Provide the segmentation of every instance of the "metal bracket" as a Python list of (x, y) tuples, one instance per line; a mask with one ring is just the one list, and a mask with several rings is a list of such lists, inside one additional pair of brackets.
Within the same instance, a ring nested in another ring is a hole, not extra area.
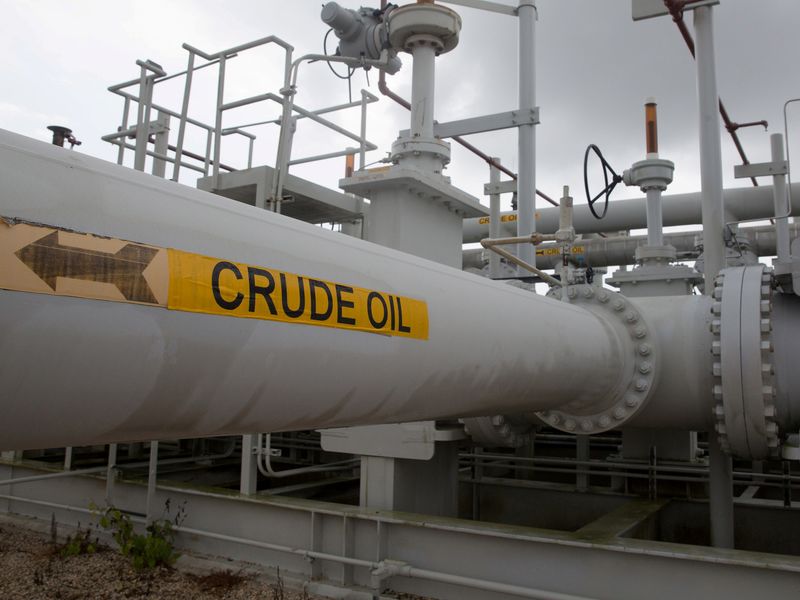
[(507, 181), (503, 181), (496, 183), (488, 183), (484, 185), (484, 195), (490, 195), (508, 193), (517, 193), (517, 180), (509, 180)]
[(786, 175), (788, 172), (788, 161), (778, 161), (776, 162), (769, 162), (738, 165), (734, 166), (734, 174), (735, 178), (748, 178), (766, 176), (773, 176)]
[[(517, 127), (523, 125), (534, 125), (539, 124), (539, 108), (521, 109), (443, 123), (434, 123), (434, 137), (444, 139), (453, 137), (493, 131)], [(401, 130), (399, 137), (410, 137), (410, 130)]]

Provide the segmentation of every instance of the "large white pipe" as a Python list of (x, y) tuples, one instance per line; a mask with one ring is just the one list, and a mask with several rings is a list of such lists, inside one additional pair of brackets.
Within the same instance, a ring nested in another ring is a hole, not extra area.
[(15, 449), (338, 426), (543, 410), (570, 403), (600, 403), (619, 382), (622, 349), (603, 321), (586, 310), (358, 240), (0, 130), (0, 216), (170, 248), (423, 300), (427, 303), (429, 333), (427, 341), (326, 327), (185, 312), (135, 304), (0, 290), (0, 412), (0, 449)]
[[(615, 232), (634, 229), (645, 229), (647, 225), (646, 198), (611, 201), (607, 215), (601, 220), (595, 219), (585, 204), (575, 204), (573, 213), (574, 225), (577, 233)], [(774, 214), (773, 186), (726, 188), (724, 195), (726, 210), (738, 220), (770, 219)], [(702, 193), (662, 195), (663, 227), (698, 224), (702, 221), (701, 209)], [(464, 219), (463, 236), (464, 243), (475, 243), (489, 236), (489, 220), (485, 217)], [(553, 233), (558, 229), (559, 207), (548, 207), (537, 210), (536, 221), (536, 231), (543, 233)], [(504, 212), (501, 216), (501, 236), (516, 236), (516, 212)], [(800, 198), (800, 183), (793, 183), (792, 198)], [(800, 204), (792, 210), (793, 217), (800, 215)]]

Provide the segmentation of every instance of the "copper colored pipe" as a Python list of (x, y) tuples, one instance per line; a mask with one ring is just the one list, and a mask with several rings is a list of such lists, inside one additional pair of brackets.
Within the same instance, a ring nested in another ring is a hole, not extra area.
[[(693, 58), (695, 57), (695, 48), (694, 41), (683, 19), (683, 10), (687, 3), (687, 0), (663, 0), (679, 30)], [(766, 129), (767, 121), (760, 121), (752, 123), (738, 124), (731, 120), (725, 107), (721, 99), (719, 101), (719, 111), (725, 125), (744, 164), (750, 164), (736, 131), (738, 128), (755, 124), (763, 124)], [(755, 177), (750, 177), (754, 186), (759, 186)]]

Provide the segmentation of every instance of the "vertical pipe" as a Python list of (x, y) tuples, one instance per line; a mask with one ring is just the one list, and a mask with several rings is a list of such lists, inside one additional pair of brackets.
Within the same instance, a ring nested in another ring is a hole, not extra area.
[(222, 134), (221, 136), (223, 111), (222, 107), (224, 103), (224, 86), (226, 63), (226, 57), (224, 54), (219, 57), (219, 64), (216, 113), (214, 132), (214, 162), (212, 171), (213, 173), (213, 190), (219, 189), (219, 177)]
[(661, 190), (654, 188), (649, 188), (646, 192), (647, 235), (647, 242), (648, 246), (663, 246), (663, 228), (661, 198), (662, 193)]
[(158, 441), (150, 441), (150, 447), (148, 477), (146, 504), (146, 522), (148, 525), (154, 521), (154, 508), (156, 489), (158, 458)]
[[(576, 460), (582, 462), (588, 462), (590, 459), (590, 439), (588, 435), (576, 435)], [(588, 490), (589, 484), (589, 477), (585, 466), (578, 466), (579, 471), (576, 476), (576, 489), (580, 492), (584, 492)]]
[[(154, 154), (167, 155), (169, 148), (169, 128), (170, 118), (169, 114), (158, 111), (156, 120), (158, 124), (158, 130), (155, 135)], [(152, 174), (158, 177), (164, 178), (166, 174), (166, 162), (163, 158), (153, 157), (152, 168)]]
[[(535, 231), (535, 124), (527, 124), (518, 126), (518, 176), (517, 183), (518, 205), (517, 236), (528, 236)], [(535, 26), (537, 11), (534, 0), (520, 0), (518, 9), (519, 31), (519, 111), (531, 110), (535, 108)], [(518, 246), (518, 258), (535, 266), (536, 256), (534, 247), (529, 243)]]
[(209, 128), (207, 131), (207, 135), (205, 155), (204, 168), (204, 175), (208, 177), (210, 168), (213, 136), (213, 130)]
[[(775, 217), (777, 259), (782, 262), (787, 262), (791, 259), (790, 252), (790, 241), (788, 217), (779, 218), (780, 215), (787, 215), (788, 209), (786, 175), (782, 174), (773, 176), (773, 193)], [(781, 164), (785, 161), (783, 135), (779, 133), (770, 135), (771, 147), (771, 159), (774, 164)]]
[(64, 470), (71, 470), (73, 461), (73, 447), (70, 446), (65, 448)]
[[(124, 131), (128, 128), (128, 124), (130, 108), (130, 98), (126, 96), (125, 98), (123, 112), (122, 123), (119, 131)], [(118, 165), (123, 165), (125, 148), (125, 140), (124, 138), (118, 141), (122, 142), (119, 144), (117, 162)]]
[(427, 45), (419, 45), (414, 47), (412, 52), (413, 60), (412, 85), (411, 116), (411, 137), (417, 137), (430, 139), (434, 137), (434, 105), (435, 83), (435, 50), (433, 46)]
[(718, 106), (719, 102), (717, 89), (712, 14), (712, 9), (709, 5), (695, 8), (694, 15), (698, 96), (702, 209), (705, 293), (709, 295), (713, 293), (713, 280), (724, 266), (724, 250), (723, 229), (724, 225), (720, 129)]
[(177, 182), (181, 165), (187, 120), (189, 103), (194, 67), (195, 53), (189, 49), (189, 54), (181, 113), (175, 153), (175, 159), (172, 180)]
[(108, 448), (108, 457), (106, 477), (106, 482), (105, 501), (107, 506), (113, 506), (113, 492), (114, 482), (116, 475), (117, 449), (117, 443), (111, 443)]
[[(500, 230), (501, 220), (500, 207), (501, 197), (499, 193), (494, 193), (490, 195), (490, 208), (489, 237), (495, 239), (500, 237)], [(500, 255), (493, 251), (489, 251), (489, 278), (496, 279), (500, 277), (500, 270), (501, 264), (500, 259)], [(494, 165), (490, 164), (490, 184), (493, 185), (500, 183), (500, 170)], [(492, 159), (496, 164), (500, 164), (500, 158), (495, 157)]]
[(147, 98), (148, 79), (146, 67), (141, 66), (137, 118), (137, 122), (135, 146), (134, 169), (144, 172), (149, 131), (146, 114)]
[[(724, 266), (724, 249), (723, 230), (724, 226), (720, 129), (718, 106), (719, 100), (717, 92), (712, 10), (710, 6), (695, 7), (694, 17), (699, 119), (699, 125), (705, 292), (708, 296), (713, 294), (715, 277)], [(709, 435), (711, 543), (714, 547), (733, 548), (733, 507), (732, 462), (719, 445), (713, 430)]]
[(367, 92), (362, 89), (361, 98), (361, 113), (360, 134), (359, 159), (359, 170), (363, 170), (365, 166), (366, 142), (367, 120), (367, 108), (368, 104), (367, 99)]

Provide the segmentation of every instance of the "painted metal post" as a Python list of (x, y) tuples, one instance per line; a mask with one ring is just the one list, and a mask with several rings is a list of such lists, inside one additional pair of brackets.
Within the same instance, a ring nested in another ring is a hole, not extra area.
[(217, 98), (215, 118), (214, 137), (214, 153), (212, 170), (213, 176), (213, 189), (219, 189), (219, 168), (221, 153), (222, 129), (223, 108), (226, 61), (226, 57), (224, 54), (219, 56), (219, 66), (217, 88)]
[[(528, 236), (536, 230), (535, 217), (535, 124), (525, 124), (518, 127), (518, 175), (517, 184), (518, 206), (517, 236)], [(537, 10), (534, 0), (520, 0), (518, 11), (519, 27), (519, 111), (531, 110), (535, 108), (535, 26), (537, 15)], [(525, 262), (535, 266), (536, 256), (534, 247), (530, 244), (523, 244), (518, 247), (518, 257)]]
[[(714, 279), (724, 266), (724, 242), (723, 238), (724, 218), (720, 132), (712, 12), (711, 6), (695, 7), (694, 17), (699, 117), (700, 154), (705, 294), (712, 295), (714, 288)], [(711, 542), (714, 547), (732, 548), (734, 544), (733, 533), (733, 503), (732, 462), (719, 445), (716, 435), (713, 431), (709, 434)]]
[(111, 443), (108, 448), (108, 457), (106, 477), (106, 484), (105, 501), (107, 506), (113, 506), (113, 495), (114, 483), (116, 475), (117, 449), (117, 443)]
[[(169, 130), (170, 116), (169, 114), (158, 111), (156, 120), (158, 128), (155, 134), (154, 153), (158, 155), (166, 156), (169, 149)], [(154, 155), (152, 165), (152, 174), (158, 177), (164, 178), (166, 174), (166, 160)]]
[(189, 102), (193, 77), (195, 54), (192, 50), (189, 50), (189, 55), (187, 67), (185, 84), (176, 146), (172, 180), (177, 182), (179, 179), (179, 175), (183, 153), (183, 149), (188, 112)]
[(723, 230), (724, 226), (720, 128), (713, 30), (712, 9), (709, 5), (694, 9), (694, 21), (696, 36), (696, 57), (699, 112), (699, 127), (703, 236), (705, 291), (708, 295), (713, 293), (713, 280), (724, 266), (724, 249)]
[[(131, 100), (126, 96), (125, 98), (123, 111), (122, 122), (119, 131), (125, 131), (128, 127), (129, 116)], [(123, 165), (124, 161), (125, 145), (125, 140), (124, 138), (119, 141), (117, 163), (119, 165)]]
[[(495, 239), (500, 237), (500, 226), (501, 222), (500, 205), (501, 197), (499, 193), (494, 193), (490, 195), (490, 210), (489, 237)], [(490, 278), (495, 279), (499, 278), (501, 268), (500, 255), (493, 251), (489, 251), (489, 274)], [(490, 184), (493, 185), (500, 183), (501, 171), (494, 165), (490, 165)], [(492, 157), (496, 164), (500, 165), (500, 158)]]
[(148, 525), (154, 521), (154, 508), (156, 489), (159, 441), (150, 441), (150, 447), (147, 490), (146, 503), (146, 522)]
[(148, 74), (147, 67), (142, 64), (141, 69), (139, 92), (139, 100), (137, 116), (137, 123), (135, 147), (134, 168), (140, 171), (144, 171), (147, 153), (149, 134), (150, 107), (152, 94), (153, 80)]
[(367, 90), (362, 90), (361, 97), (361, 114), (360, 131), (359, 160), (359, 170), (364, 170), (366, 163), (366, 144), (367, 116), (368, 94)]
[(258, 473), (257, 469), (256, 454), (257, 450), (256, 443), (256, 435), (252, 434), (242, 435), (242, 449), (241, 460), (240, 483), (240, 493), (244, 495), (252, 495), (256, 493), (257, 489), (257, 479)]
[[(773, 195), (775, 215), (776, 243), (778, 261), (787, 262), (791, 260), (789, 226), (788, 217), (778, 217), (782, 215), (786, 215), (788, 211), (788, 202), (786, 178), (785, 174), (773, 175)], [(773, 164), (781, 164), (785, 161), (783, 135), (779, 133), (770, 135), (771, 147), (771, 159)]]

